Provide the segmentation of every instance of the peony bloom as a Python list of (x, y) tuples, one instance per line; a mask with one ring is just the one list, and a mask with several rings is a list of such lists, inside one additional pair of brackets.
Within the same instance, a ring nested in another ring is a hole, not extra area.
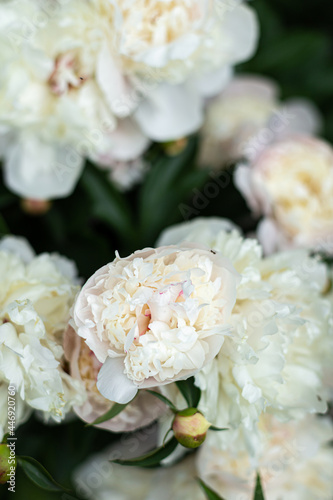
[(301, 421), (293, 421), (283, 424), (270, 415), (261, 416), (259, 425), (260, 431), (256, 460), (250, 457), (240, 442), (238, 446), (228, 450), (223, 450), (219, 445), (219, 436), (209, 437), (199, 451), (197, 466), (199, 475), (210, 487), (227, 500), (249, 500), (253, 498), (256, 475), (258, 470), (260, 474), (265, 500), (272, 500), (286, 499), (291, 500), (331, 500), (333, 493), (332, 479), (333, 469), (333, 450), (330, 443), (333, 437), (333, 427), (330, 419), (310, 416)]
[[(16, 421), (17, 425), (23, 422), (33, 409), (41, 411), (46, 420), (50, 418), (56, 421), (61, 421), (73, 404), (82, 404), (84, 396), (81, 384), (70, 377), (64, 369), (62, 342), (63, 334), (70, 316), (69, 312), (78, 289), (75, 283), (75, 270), (71, 262), (57, 255), (43, 254), (36, 257), (28, 244), (19, 238), (7, 237), (0, 241), (0, 388), (1, 408), (6, 409), (8, 385), (16, 386)], [(0, 413), (0, 436), (4, 434), (7, 418), (7, 411)]]
[[(140, 101), (134, 113), (135, 118), (146, 135), (154, 140), (163, 141), (177, 139), (195, 131), (200, 127), (203, 117), (203, 97), (214, 95), (220, 91), (230, 78), (232, 66), (251, 57), (256, 47), (258, 31), (256, 18), (252, 10), (241, 1), (231, 5), (225, 1), (191, 0), (169, 1), (139, 0), (134, 11), (129, 0), (114, 1), (115, 8), (114, 27), (118, 35), (117, 51), (125, 74), (133, 76), (132, 85), (146, 97)], [(123, 99), (123, 105), (128, 106), (130, 101)]]
[[(69, 363), (69, 372), (71, 376), (84, 384), (87, 397), (82, 406), (74, 406), (74, 410), (79, 417), (88, 423), (92, 423), (99, 417), (103, 415), (111, 408), (112, 404), (109, 400), (103, 397), (99, 392), (96, 385), (98, 373), (102, 365), (81, 337), (78, 336), (72, 327), (69, 326), (64, 336), (64, 344), (65, 356)], [(128, 432), (148, 425), (159, 417), (165, 410), (165, 405), (154, 396), (142, 390), (138, 395), (134, 402), (129, 405), (117, 416), (111, 420), (100, 423), (98, 427), (115, 432)]]
[[(231, 430), (218, 434), (227, 447), (237, 437), (241, 425), (250, 453), (254, 452), (258, 417), (264, 412), (273, 414), (286, 421), (295, 418), (301, 418), (308, 413), (325, 412), (329, 389), (322, 383), (333, 353), (332, 308), (331, 301), (322, 296), (328, 285), (327, 267), (315, 258), (311, 258), (305, 250), (290, 251), (267, 258), (262, 258), (262, 249), (256, 240), (245, 239), (228, 222), (221, 219), (197, 219), (191, 222), (172, 227), (163, 233), (158, 244), (179, 243), (184, 240), (205, 243), (222, 256), (229, 259), (242, 277), (237, 289), (236, 303), (231, 315), (232, 334), (226, 338), (216, 358), (196, 375), (196, 382), (202, 392), (199, 408), (212, 424), (222, 427), (227, 427)], [(176, 398), (174, 387), (165, 387), (171, 397)]]
[[(52, 4), (46, 0), (37, 3), (32, 0), (10, 0), (0, 5), (0, 59), (2, 70), (0, 77), (1, 86), (4, 90), (0, 95), (0, 156), (4, 158), (5, 181), (9, 188), (26, 198), (43, 199), (67, 196), (72, 192), (81, 173), (85, 157), (112, 170), (116, 163), (138, 160), (152, 140), (163, 141), (177, 139), (198, 130), (202, 123), (204, 98), (220, 91), (228, 79), (233, 65), (250, 57), (255, 49), (258, 30), (255, 14), (248, 6), (238, 3), (215, 12), (222, 2), (203, 0), (179, 1), (138, 1), (134, 11), (130, 1), (94, 0), (90, 1), (72, 0)], [(122, 172), (119, 168), (116, 176), (121, 185), (126, 185), (127, 171), (124, 171), (125, 180), (118, 178)]]
[(204, 124), (201, 130), (201, 140), (199, 161), (202, 166), (209, 166), (217, 169), (245, 157), (251, 160), (273, 141), (289, 135), (293, 132), (305, 133), (318, 133), (320, 126), (320, 115), (312, 103), (302, 99), (293, 99), (280, 103), (277, 85), (269, 79), (255, 75), (239, 75), (234, 77), (224, 90), (216, 97), (208, 101)]
[(228, 260), (206, 249), (197, 249), (186, 245), (180, 247), (172, 246), (138, 251), (126, 258), (119, 258), (97, 271), (84, 286), (77, 299), (74, 309), (74, 321), (78, 332), (103, 365), (99, 372), (97, 386), (103, 396), (119, 403), (126, 403), (134, 397), (139, 389), (167, 384), (176, 380), (185, 379), (193, 375), (215, 357), (229, 331), (228, 320), (234, 304), (238, 276)]
[(236, 172), (236, 183), (252, 209), (255, 213), (265, 216), (258, 229), (258, 237), (267, 253), (271, 253), (278, 249), (283, 249), (295, 247), (308, 247), (332, 252), (333, 224), (333, 204), (331, 195), (333, 191), (333, 148), (325, 142), (316, 138), (304, 135), (291, 137), (273, 144), (263, 151), (250, 166), (241, 165)]

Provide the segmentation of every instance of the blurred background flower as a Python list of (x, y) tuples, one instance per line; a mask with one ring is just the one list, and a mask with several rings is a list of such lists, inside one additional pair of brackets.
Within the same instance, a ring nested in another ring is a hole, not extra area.
[(73, 190), (87, 158), (110, 168), (118, 161), (134, 161), (147, 149), (151, 140), (166, 141), (179, 138), (196, 131), (202, 123), (204, 98), (221, 90), (231, 74), (233, 65), (253, 56), (258, 36), (258, 27), (254, 11), (246, 5), (236, 4), (222, 15), (217, 15), (215, 4), (205, 0), (173, 4), (169, 2), (136, 2), (136, 9), (132, 12), (132, 3), (124, 0), (112, 3), (108, 0), (81, 1), (73, 0), (56, 4), (52, 9), (48, 1), (13, 0), (0, 5), (1, 76), (0, 125), (2, 138), (0, 154), (4, 159), (5, 181), (9, 188), (24, 197), (43, 199), (68, 196)]

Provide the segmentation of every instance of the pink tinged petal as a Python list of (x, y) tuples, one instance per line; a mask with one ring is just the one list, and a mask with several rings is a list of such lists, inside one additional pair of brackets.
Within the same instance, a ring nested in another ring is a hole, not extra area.
[(192, 293), (193, 293), (195, 288), (191, 281), (192, 280), (187, 280), (182, 283), (182, 290), (180, 293), (185, 295), (186, 298), (189, 298)]
[(145, 134), (151, 139), (159, 142), (174, 140), (188, 135), (199, 129), (203, 121), (203, 102), (197, 91), (193, 86), (185, 85), (177, 85), (161, 84), (149, 94), (145, 100), (140, 104), (134, 114), (136, 120)]
[(94, 353), (98, 360), (102, 363), (104, 362), (107, 356), (107, 352), (108, 344), (106, 341), (100, 341), (91, 331), (91, 330), (85, 327), (80, 327), (77, 332), (81, 337), (85, 339), (85, 341), (88, 346)]
[(121, 404), (125, 404), (131, 401), (137, 393), (138, 389), (130, 379), (124, 374), (124, 358), (114, 358), (112, 359), (108, 358), (103, 365), (98, 375), (97, 383), (97, 387), (100, 393), (107, 399)]

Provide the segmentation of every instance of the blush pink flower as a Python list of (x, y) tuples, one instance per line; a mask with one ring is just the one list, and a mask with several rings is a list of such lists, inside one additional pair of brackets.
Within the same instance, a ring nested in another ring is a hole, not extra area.
[(330, 252), (333, 246), (333, 149), (329, 144), (314, 137), (303, 135), (298, 135), (279, 141), (266, 148), (255, 160), (250, 166), (240, 165), (236, 173), (236, 184), (246, 199), (248, 204), (257, 215), (263, 215), (265, 219), (259, 224), (258, 237), (267, 254), (276, 250), (297, 247), (319, 248)]

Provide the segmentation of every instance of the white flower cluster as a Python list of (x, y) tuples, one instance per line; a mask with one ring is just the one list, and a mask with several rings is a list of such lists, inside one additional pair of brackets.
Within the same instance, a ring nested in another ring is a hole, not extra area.
[(320, 250), (331, 253), (333, 246), (333, 204), (331, 195), (333, 187), (333, 147), (324, 141), (309, 135), (293, 135), (268, 145), (263, 151), (248, 164), (240, 164), (236, 171), (236, 184), (244, 196), (249, 206), (255, 214), (265, 216), (258, 226), (258, 237), (267, 254), (283, 249), (305, 247)]
[[(250, 57), (255, 49), (258, 31), (256, 18), (252, 10), (241, 1), (213, 0), (140, 0), (135, 2), (128, 0), (74, 0), (58, 1), (11, 0), (0, 3), (0, 61), (2, 70), (0, 77), (0, 155), (4, 158), (5, 180), (9, 188), (24, 197), (39, 199), (67, 196), (73, 190), (87, 157), (98, 164), (112, 168), (120, 162), (132, 161), (139, 157), (152, 140), (167, 141), (192, 133), (200, 127), (203, 119), (203, 103), (205, 97), (219, 92), (228, 79), (233, 65)], [(127, 179), (120, 179), (120, 184), (125, 185), (138, 177), (124, 170)], [(131, 163), (133, 169), (142, 167), (141, 161)], [(121, 172), (118, 168), (117, 180)]]
[(28, 417), (32, 410), (40, 410), (47, 421), (50, 417), (57, 422), (61, 421), (73, 404), (83, 404), (84, 392), (80, 383), (69, 376), (64, 369), (62, 344), (63, 334), (70, 316), (70, 310), (78, 289), (75, 283), (75, 269), (72, 263), (57, 255), (43, 254), (36, 256), (26, 241), (19, 238), (5, 237), (0, 242), (0, 392), (1, 402), (0, 425), (0, 440), (6, 431), (8, 386), (13, 385), (16, 389), (16, 426)]
[(227, 440), (237, 436), (239, 427), (247, 430), (248, 446), (252, 448), (251, 443), (259, 416), (264, 412), (276, 415), (285, 420), (303, 417), (306, 413), (326, 412), (327, 392), (323, 380), (333, 349), (333, 321), (331, 301), (322, 296), (329, 283), (326, 266), (316, 259), (309, 257), (308, 251), (298, 250), (277, 254), (269, 258), (262, 258), (262, 250), (257, 241), (243, 238), (237, 229), (222, 219), (197, 219), (192, 222), (173, 227), (162, 234), (158, 244), (174, 243), (184, 241), (200, 241), (229, 259), (242, 278), (238, 286), (236, 303), (231, 316), (232, 334), (226, 338), (218, 356), (196, 375), (196, 382), (202, 390), (201, 408), (210, 421), (221, 427), (227, 427), (232, 430), (220, 435)]
[[(117, 448), (88, 460), (75, 474), (76, 487), (89, 498), (103, 500), (109, 497), (130, 498), (134, 487), (140, 500), (169, 500), (177, 498), (201, 500), (205, 497), (196, 479), (200, 478), (216, 493), (227, 500), (252, 500), (258, 471), (266, 500), (278, 500), (286, 498), (293, 500), (330, 500), (332, 496), (333, 451), (330, 445), (333, 435), (333, 425), (329, 418), (315, 415), (326, 411), (330, 385), (327, 381), (333, 350), (333, 333), (332, 304), (326, 266), (306, 251), (295, 250), (264, 258), (258, 241), (244, 238), (231, 222), (217, 219), (199, 219), (166, 229), (159, 239), (157, 253), (185, 242), (196, 246), (196, 252), (202, 252), (200, 244), (205, 243), (215, 255), (229, 260), (241, 276), (241, 281), (237, 283), (236, 301), (229, 320), (232, 329), (225, 337), (216, 356), (195, 373), (195, 382), (201, 389), (199, 408), (210, 422), (228, 430), (216, 433), (209, 431), (197, 454), (167, 467), (171, 460), (182, 458), (182, 448), (164, 462), (162, 468), (149, 471), (131, 468), (130, 479), (127, 468), (111, 465), (109, 459), (127, 457), (127, 448)], [(82, 327), (91, 343), (96, 342), (96, 336), (88, 336), (94, 320), (97, 329), (103, 323), (97, 318), (108, 318), (107, 306), (111, 307), (110, 297), (122, 295), (117, 307), (117, 315), (111, 310), (118, 323), (107, 330), (109, 342), (120, 331), (126, 321), (134, 298), (147, 293), (150, 302), (154, 296), (143, 288), (143, 276), (149, 289), (156, 287), (143, 263), (132, 257), (131, 263), (140, 271), (141, 281), (139, 288), (132, 267), (125, 258), (98, 273), (88, 285), (83, 302), (77, 304), (81, 316), (87, 319)], [(184, 407), (184, 400), (175, 384), (162, 385), (155, 374), (155, 384), (180, 408)], [(168, 318), (182, 317), (181, 310), (169, 301), (157, 312)], [(172, 259), (173, 263), (186, 258), (194, 278), (200, 266), (194, 266), (187, 251)], [(170, 418), (166, 414), (160, 421), (157, 442), (170, 427)], [(174, 276), (174, 268), (162, 270), (156, 261), (155, 275)], [(166, 336), (155, 353), (156, 357), (169, 346)], [(135, 451), (146, 442), (147, 435), (137, 436)], [(198, 285), (195, 281), (190, 297), (194, 299)], [(126, 374), (127, 365), (122, 364), (117, 370)], [(214, 308), (206, 310), (214, 322)], [(112, 385), (112, 377), (120, 375), (113, 372), (108, 381)], [(141, 323), (137, 317), (133, 320), (138, 328)], [(101, 327), (100, 340), (106, 339)], [(170, 361), (174, 362), (173, 353), (169, 353)]]
[(333, 435), (333, 425), (329, 419), (310, 416), (299, 422), (282, 423), (268, 415), (260, 418), (260, 447), (254, 460), (241, 445), (226, 451), (221, 448), (215, 433), (211, 433), (200, 448), (197, 456), (193, 455), (170, 467), (147, 469), (110, 464), (110, 460), (123, 456), (121, 450), (113, 448), (90, 458), (75, 471), (74, 477), (77, 490), (87, 498), (93, 500), (106, 500), (110, 498), (129, 500), (133, 495), (134, 490), (137, 500), (202, 500), (206, 498), (197, 481), (198, 476), (224, 500), (253, 500), (256, 475), (259, 470), (266, 500), (331, 500), (333, 493), (332, 479), (333, 467), (333, 453), (330, 445)]

